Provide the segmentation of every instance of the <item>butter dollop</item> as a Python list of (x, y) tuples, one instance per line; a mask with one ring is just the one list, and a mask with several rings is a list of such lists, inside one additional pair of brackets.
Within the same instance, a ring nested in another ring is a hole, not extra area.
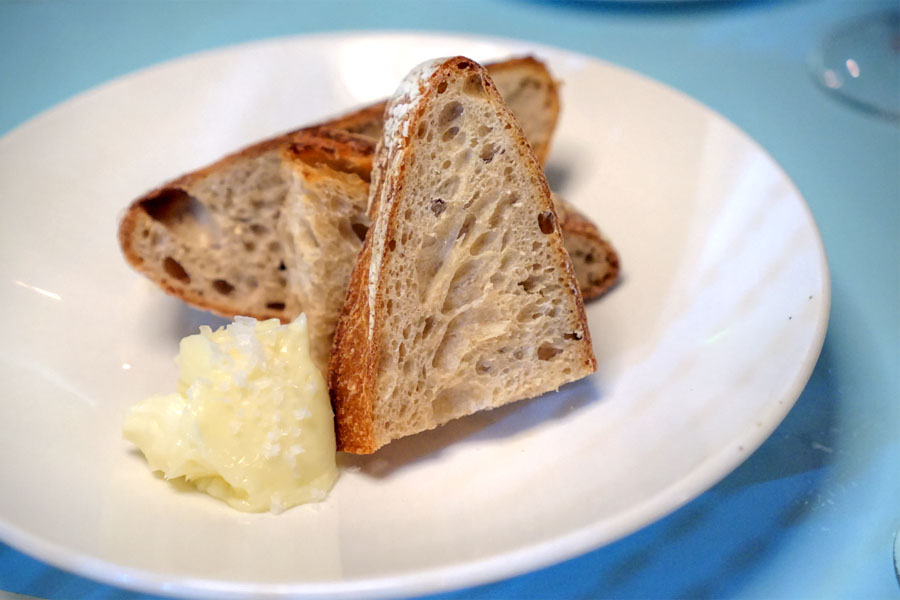
[(176, 361), (181, 373), (176, 393), (151, 397), (130, 408), (124, 422), (123, 435), (140, 449), (152, 470), (161, 472), (167, 480), (182, 477), (198, 489), (224, 501), (236, 509), (249, 512), (278, 512), (299, 504), (324, 500), (337, 478), (336, 453), (332, 411), (325, 380), (310, 358), (306, 316), (302, 315), (290, 324), (282, 325), (276, 318), (260, 322), (243, 316), (215, 331), (204, 325), (199, 334), (183, 338)]

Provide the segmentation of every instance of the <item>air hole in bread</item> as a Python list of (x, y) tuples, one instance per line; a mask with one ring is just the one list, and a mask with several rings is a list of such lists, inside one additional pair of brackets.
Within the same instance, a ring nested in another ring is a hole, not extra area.
[(461, 238), (466, 235), (471, 227), (474, 223), (476, 219), (475, 215), (471, 214), (468, 214), (465, 219), (457, 234), (457, 240)]
[(517, 283), (525, 292), (529, 293), (533, 293), (537, 288), (540, 283), (542, 278), (537, 276), (532, 275), (521, 281)]
[(169, 276), (185, 284), (190, 283), (191, 279), (188, 273), (180, 263), (168, 255), (163, 262), (163, 269)]
[(228, 295), (234, 290), (234, 286), (227, 281), (223, 279), (217, 279), (212, 282), (212, 287), (219, 293), (223, 295)]
[(249, 252), (253, 252), (254, 251), (256, 247), (255, 243), (251, 240), (243, 240), (242, 244), (245, 250)]
[(547, 342), (545, 342), (538, 348), (537, 355), (539, 360), (546, 361), (550, 360), (561, 353), (562, 349)]
[(522, 360), (524, 357), (524, 352), (521, 350), (516, 350), (513, 355), (513, 357), (517, 360)]
[(493, 158), (496, 151), (496, 146), (492, 143), (487, 143), (482, 146), (480, 153), (480, 158), (486, 163), (491, 162)]
[(442, 310), (443, 314), (448, 314), (477, 298), (481, 293), (481, 289), (475, 285), (479, 272), (482, 268), (482, 260), (472, 260), (463, 264), (455, 273), (448, 288)]
[(424, 138), (428, 130), (427, 123), (421, 122), (417, 129), (416, 136), (420, 139)]
[(387, 246), (388, 250), (393, 251), (396, 249), (396, 239), (392, 239), (388, 242)]
[(269, 243), (268, 247), (268, 251), (274, 254), (278, 254), (282, 253), (283, 248), (280, 242), (276, 240), (274, 240)]
[(518, 193), (513, 191), (505, 192), (501, 200), (496, 205), (494, 210), (489, 220), (489, 226), (492, 228), (498, 226), (500, 222), (504, 217), (509, 208), (517, 204), (519, 197)]
[(434, 325), (434, 321), (433, 317), (429, 316), (425, 320), (422, 332), (422, 337), (425, 338), (430, 334), (432, 330)]
[(351, 227), (353, 231), (356, 235), (360, 241), (364, 241), (369, 227), (364, 224), (354, 222)]
[(464, 88), (465, 93), (471, 96), (482, 96), (484, 93), (484, 83), (480, 74), (474, 74), (467, 78)]
[(442, 81), (438, 86), (437, 89), (437, 93), (440, 94), (444, 93), (446, 90), (448, 85), (446, 81)]
[(508, 246), (512, 236), (510, 230), (506, 230), (503, 235), (501, 242), (501, 246), (500, 251), (503, 252)]
[(441, 111), (439, 118), (439, 125), (448, 125), (459, 118), (464, 113), (464, 107), (459, 101), (451, 101), (446, 104)]
[(529, 293), (533, 292), (538, 283), (538, 281), (533, 275), (519, 282), (519, 287)]
[(489, 230), (481, 234), (472, 244), (470, 248), (470, 254), (477, 255), (483, 252), (496, 238), (498, 234), (496, 230)]
[(268, 233), (269, 231), (268, 227), (257, 223), (250, 224), (250, 230), (253, 234), (258, 236), (262, 236)]
[(269, 309), (277, 311), (283, 311), (286, 306), (284, 302), (274, 301), (276, 302), (267, 302), (265, 306)]
[(198, 200), (188, 194), (185, 190), (178, 188), (171, 188), (163, 191), (158, 195), (142, 202), (141, 206), (151, 218), (169, 227), (188, 221), (195, 221), (202, 224), (209, 220), (209, 212)]
[(478, 360), (475, 366), (475, 370), (478, 375), (489, 373), (491, 370), (491, 365), (486, 361), (483, 358)]
[(541, 232), (545, 234), (551, 234), (555, 229), (554, 225), (555, 219), (554, 214), (550, 211), (544, 211), (538, 215), (538, 222)]
[(564, 338), (570, 340), (579, 340), (583, 339), (583, 334), (579, 332), (571, 332), (573, 333), (568, 333), (564, 334)]
[(284, 261), (282, 259), (279, 263), (278, 270), (280, 271), (284, 271), (286, 270), (286, 266)]
[(457, 67), (461, 70), (466, 69), (471, 67), (471, 63), (467, 61), (459, 61), (461, 62), (457, 63)]
[(478, 134), (481, 138), (487, 135), (492, 131), (493, 131), (493, 128), (486, 125), (481, 125), (478, 129)]
[(457, 136), (459, 132), (459, 127), (455, 126), (444, 131), (442, 138), (443, 142), (448, 142)]
[(457, 168), (470, 161), (474, 155), (472, 149), (465, 149), (457, 154), (455, 160)]

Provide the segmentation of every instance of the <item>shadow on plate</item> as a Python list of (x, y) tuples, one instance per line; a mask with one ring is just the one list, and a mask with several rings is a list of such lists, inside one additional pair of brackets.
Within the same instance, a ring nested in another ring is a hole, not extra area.
[(565, 190), (568, 183), (571, 179), (573, 174), (573, 169), (572, 165), (564, 161), (551, 161), (545, 167), (545, 175), (549, 186), (552, 191), (558, 193), (564, 198), (568, 199), (565, 194)]
[(564, 419), (586, 407), (602, 400), (603, 394), (595, 382), (596, 378), (587, 378), (562, 386), (558, 391), (545, 394), (539, 397), (516, 402), (491, 410), (484, 411), (455, 420), (435, 429), (393, 441), (372, 455), (355, 455), (339, 452), (339, 466), (343, 468), (359, 469), (362, 473), (375, 478), (385, 478), (403, 469), (427, 461), (439, 459), (449, 447), (469, 443), (487, 442), (512, 438), (521, 435), (538, 426)]
[(175, 316), (170, 323), (170, 334), (176, 341), (176, 348), (181, 339), (187, 336), (197, 334), (200, 326), (205, 325), (210, 326), (214, 331), (220, 327), (229, 324), (231, 320), (219, 317), (209, 312), (193, 308), (188, 305), (183, 303), (179, 303)]

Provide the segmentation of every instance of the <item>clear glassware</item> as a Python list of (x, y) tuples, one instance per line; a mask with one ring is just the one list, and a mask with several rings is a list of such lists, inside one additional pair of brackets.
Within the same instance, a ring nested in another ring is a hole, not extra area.
[(823, 88), (856, 107), (900, 120), (900, 9), (859, 18), (843, 24), (828, 34), (809, 57), (809, 66), (813, 75)]

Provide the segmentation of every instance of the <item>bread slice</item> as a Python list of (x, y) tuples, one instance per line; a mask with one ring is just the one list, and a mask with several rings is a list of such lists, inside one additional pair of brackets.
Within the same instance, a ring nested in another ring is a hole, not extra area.
[(376, 155), (368, 206), (372, 223), (356, 263), (338, 325), (331, 356), (329, 382), (336, 415), (338, 448), (348, 452), (369, 454), (394, 439), (427, 430), (464, 415), (542, 394), (593, 372), (596, 367), (582, 301), (543, 171), (519, 126), (483, 67), (463, 56), (423, 64), (410, 73), (386, 108), (385, 133)]
[(553, 193), (554, 204), (563, 234), (564, 246), (569, 254), (584, 301), (597, 298), (609, 290), (618, 280), (620, 268), (618, 254), (607, 238), (603, 236), (595, 224), (568, 202), (558, 195)]
[[(517, 117), (525, 135), (540, 162), (544, 165), (549, 154), (552, 137), (559, 117), (560, 105), (558, 86), (545, 64), (531, 55), (486, 64), (485, 66), (501, 96)], [(384, 100), (323, 123), (327, 127), (340, 129), (379, 140), (382, 136), (384, 124), (384, 110), (388, 100)]]
[(288, 179), (283, 175), (282, 150), (294, 136), (290, 133), (255, 144), (199, 170), (179, 177), (135, 200), (126, 211), (119, 227), (119, 240), (124, 256), (133, 267), (171, 294), (197, 307), (228, 317), (243, 315), (260, 319), (277, 318), (289, 320), (284, 252), (276, 227), (288, 187)]
[(298, 135), (282, 153), (290, 186), (277, 224), (284, 251), (284, 262), (287, 267), (288, 309), (291, 315), (303, 311), (307, 314), (311, 356), (314, 362), (323, 372), (327, 369), (332, 339), (348, 287), (352, 269), (368, 228), (367, 202), (374, 143), (345, 132), (321, 128)]

